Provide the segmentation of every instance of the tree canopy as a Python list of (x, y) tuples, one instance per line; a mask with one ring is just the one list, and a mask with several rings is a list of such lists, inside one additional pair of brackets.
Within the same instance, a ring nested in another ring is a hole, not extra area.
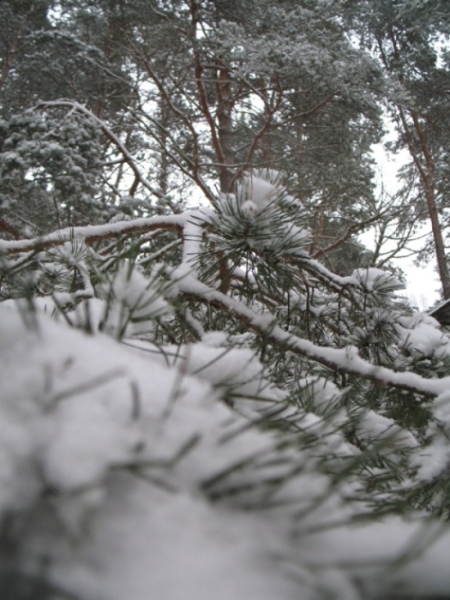
[[(416, 311), (402, 294), (401, 271), (390, 261), (408, 244), (417, 226), (429, 218), (446, 299), (446, 160), (447, 2), (430, 1), (192, 0), (12, 0), (0, 5), (0, 15), (9, 25), (0, 32), (0, 580), (0, 597), (16, 600), (64, 598), (80, 600), (254, 598), (260, 600), (314, 599), (449, 598), (450, 582), (446, 561), (450, 548), (449, 417), (450, 337), (433, 317)], [(401, 173), (404, 190), (386, 199), (375, 184), (374, 144), (381, 143), (387, 121), (396, 124), (394, 149), (406, 148), (412, 160)], [(375, 226), (379, 234), (375, 249), (365, 248), (357, 235)]]

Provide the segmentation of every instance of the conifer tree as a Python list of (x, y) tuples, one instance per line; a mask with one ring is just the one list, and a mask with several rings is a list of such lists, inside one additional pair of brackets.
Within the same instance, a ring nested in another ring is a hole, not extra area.
[[(419, 526), (395, 521), (401, 515), (418, 522), (428, 536), (449, 513), (448, 458), (448, 376), (450, 341), (432, 318), (413, 313), (397, 294), (401, 284), (390, 274), (375, 268), (358, 269), (343, 278), (309, 255), (310, 236), (304, 207), (284, 189), (280, 176), (272, 171), (248, 172), (233, 194), (220, 194), (214, 208), (89, 226), (71, 227), (29, 240), (2, 241), (2, 337), (15, 355), (25, 343), (45, 357), (42, 366), (33, 357), (34, 350), (23, 350), (38, 396), (24, 392), (20, 373), (9, 358), (5, 363), (14, 388), (2, 387), (4, 419), (13, 426), (16, 410), (36, 410), (41, 428), (62, 428), (55, 439), (41, 446), (37, 440), (18, 454), (18, 445), (33, 423), (27, 417), (5, 448), (6, 469), (19, 468), (11, 497), (3, 500), (1, 591), (19, 599), (22, 590), (42, 588), (69, 598), (103, 594), (109, 587), (101, 574), (78, 582), (66, 577), (65, 570), (78, 569), (91, 551), (105, 564), (106, 576), (116, 582), (101, 536), (112, 536), (111, 521), (101, 516), (112, 503), (125, 512), (142, 496), (133, 477), (143, 478), (150, 486), (142, 497), (157, 512), (174, 498), (187, 500), (192, 492), (215, 511), (251, 515), (263, 530), (267, 514), (278, 524), (277, 541), (283, 545), (280, 569), (274, 577), (282, 588), (265, 596), (291, 598), (286, 569), (291, 559), (303, 570), (311, 559), (301, 548), (320, 531), (325, 532), (314, 577), (297, 584), (297, 592), (309, 598), (344, 597), (372, 598), (393, 593), (397, 584), (412, 592), (417, 582), (402, 571), (408, 554), (421, 556), (428, 574), (433, 550), (424, 556), (411, 540), (405, 555), (385, 553), (386, 564), (373, 565), (377, 574), (393, 572), (381, 589), (370, 574), (365, 575), (351, 551), (351, 567), (340, 569), (341, 583), (326, 584), (328, 568), (338, 569), (339, 557), (323, 558), (336, 526), (345, 546), (350, 524), (361, 521), (362, 536), (369, 535), (380, 518), (386, 544), (391, 544), (390, 529), (396, 522), (403, 545)], [(153, 591), (158, 577), (153, 568), (135, 576)], [(301, 544), (291, 547), (281, 533), (287, 525)], [(26, 486), (20, 507), (11, 505), (20, 486)], [(167, 596), (177, 598), (177, 585), (164, 583)], [(129, 523), (126, 535), (130, 542), (138, 535), (135, 524)], [(73, 535), (79, 542), (76, 554), (66, 545)], [(62, 356), (54, 355), (58, 335), (63, 341)], [(426, 575), (430, 591), (443, 588)], [(142, 373), (151, 371), (157, 393)], [(251, 569), (240, 577), (262, 577)], [(53, 326), (41, 308), (60, 323)], [(125, 572), (134, 567), (123, 557)], [(81, 356), (98, 356), (89, 364)], [(64, 559), (54, 553), (64, 546)], [(187, 597), (197, 594), (194, 582)], [(131, 598), (140, 598), (139, 593), (127, 590)], [(62, 517), (64, 529), (54, 528)]]
[(450, 278), (447, 253), (447, 216), (446, 195), (448, 175), (445, 158), (448, 154), (448, 96), (446, 91), (449, 79), (448, 56), (448, 39), (450, 20), (449, 4), (440, 0), (409, 2), (401, 0), (388, 0), (375, 3), (355, 2), (349, 0), (346, 8), (353, 26), (361, 35), (362, 44), (371, 48), (377, 56), (386, 76), (388, 84), (385, 103), (397, 135), (391, 146), (393, 151), (407, 150), (410, 160), (402, 169), (401, 175), (404, 185), (398, 199), (403, 203), (401, 228), (414, 227), (428, 221), (432, 235), (428, 237), (420, 252), (419, 258), (435, 257), (444, 300), (450, 297)]
[[(382, 86), (373, 59), (354, 49), (342, 26), (341, 2), (260, 2), (208, 2), (89, 2), (66, 0), (57, 5), (41, 2), (43, 24), (17, 38), (28, 46), (12, 69), (7, 52), (2, 54), (6, 78), (0, 137), (0, 596), (13, 600), (44, 598), (120, 600), (166, 599), (353, 600), (448, 598), (449, 434), (450, 339), (435, 320), (412, 309), (401, 294), (402, 283), (391, 271), (369, 266), (369, 253), (334, 269), (327, 255), (347, 243), (362, 224), (375, 220), (368, 149), (378, 133), (379, 112), (373, 102)], [(14, 106), (12, 89), (25, 90), (22, 73), (44, 57), (35, 48), (45, 37), (47, 56), (59, 55), (45, 76), (64, 75), (44, 97), (36, 80), (30, 88), (30, 98)], [(66, 76), (72, 64), (80, 64), (70, 94)], [(364, 84), (373, 77), (374, 87), (365, 92)], [(201, 196), (211, 203), (193, 207)], [(62, 50), (73, 49), (68, 64)], [(339, 134), (342, 145), (330, 143)]]

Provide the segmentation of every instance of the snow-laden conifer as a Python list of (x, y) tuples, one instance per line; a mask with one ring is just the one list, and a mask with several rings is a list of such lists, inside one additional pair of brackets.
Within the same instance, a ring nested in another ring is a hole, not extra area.
[(16, 595), (36, 586), (63, 597), (141, 600), (150, 593), (170, 599), (222, 597), (277, 598), (376, 598), (402, 591), (442, 593), (449, 584), (442, 561), (450, 543), (440, 520), (449, 515), (447, 366), (450, 340), (433, 319), (412, 312), (399, 295), (399, 281), (385, 270), (360, 268), (345, 277), (334, 273), (308, 254), (309, 235), (302, 206), (289, 195), (273, 172), (248, 173), (233, 195), (221, 195), (214, 209), (190, 211), (172, 218), (157, 216), (65, 230), (31, 240), (1, 242), (4, 299), (0, 307), (1, 339), (0, 413), (4, 428), (0, 468), (2, 533), (0, 588)]

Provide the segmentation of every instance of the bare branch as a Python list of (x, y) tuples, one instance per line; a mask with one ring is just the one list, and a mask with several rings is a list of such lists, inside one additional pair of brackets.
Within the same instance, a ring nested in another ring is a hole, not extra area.
[(40, 102), (37, 106), (38, 109), (51, 108), (66, 108), (84, 115), (97, 123), (101, 130), (122, 155), (126, 163), (128, 164), (135, 176), (135, 180), (132, 185), (130, 191), (130, 195), (133, 196), (136, 190), (138, 184), (140, 184), (148, 190), (159, 199), (166, 200), (165, 196), (162, 194), (148, 182), (137, 166), (136, 161), (121, 141), (101, 119), (84, 106), (76, 102), (61, 99), (60, 100)]
[(312, 254), (312, 258), (317, 258), (321, 255), (325, 255), (340, 246), (348, 240), (353, 234), (357, 232), (365, 229), (366, 227), (383, 218), (383, 215), (380, 213), (369, 218), (359, 223), (356, 223), (350, 226), (345, 233), (331, 244), (325, 248), (318, 250)]

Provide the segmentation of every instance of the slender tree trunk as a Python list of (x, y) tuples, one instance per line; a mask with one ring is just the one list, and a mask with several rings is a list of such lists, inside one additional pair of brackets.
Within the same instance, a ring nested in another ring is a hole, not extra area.
[[(428, 144), (426, 132), (416, 111), (409, 111), (410, 117), (412, 121), (412, 126), (408, 124), (404, 110), (399, 107), (399, 113), (402, 125), (405, 133), (410, 154), (419, 173), (424, 191), (427, 208), (431, 224), (435, 253), (444, 299), (450, 298), (450, 275), (447, 262), (444, 241), (436, 203), (435, 190), (434, 163), (432, 152)], [(411, 126), (420, 145), (420, 154), (414, 142)]]
[(0, 76), (0, 90), (2, 89), (6, 82), (14, 65), (14, 60), (18, 47), (18, 40), (16, 37), (7, 49), (5, 56), (3, 60), (2, 65)]
[(233, 167), (234, 161), (233, 140), (234, 134), (233, 129), (232, 112), (234, 104), (231, 79), (229, 71), (224, 65), (218, 62), (217, 89), (217, 93), (218, 105), (217, 109), (218, 137), (223, 157), (223, 162), (220, 168), (219, 178), (221, 191), (225, 193), (231, 193), (233, 190)]
[[(406, 139), (408, 149), (420, 177), (425, 195), (427, 210), (431, 223), (435, 253), (444, 299), (450, 298), (450, 276), (446, 258), (445, 247), (436, 203), (435, 186), (434, 161), (431, 149), (428, 143), (426, 130), (422, 124), (418, 113), (413, 109), (407, 110), (397, 104), (397, 110)], [(389, 30), (389, 36), (392, 46), (394, 56), (397, 64), (401, 64), (401, 52), (392, 25)], [(377, 42), (383, 64), (389, 73), (391, 69), (381, 37), (377, 37)], [(400, 71), (398, 75), (398, 81), (403, 87), (404, 83), (404, 74)], [(412, 121), (408, 123), (407, 113)]]
[(434, 185), (432, 183), (426, 190), (426, 199), (428, 211), (431, 223), (436, 256), (439, 274), (442, 286), (444, 299), (450, 298), (450, 278), (442, 232), (435, 200)]
[(216, 61), (216, 82), (217, 108), (216, 119), (212, 114), (204, 79), (204, 70), (198, 46), (197, 31), (200, 21), (199, 0), (191, 0), (192, 38), (194, 53), (195, 75), (199, 99), (200, 108), (210, 129), (212, 145), (214, 149), (219, 167), (219, 178), (221, 191), (227, 193), (232, 191), (233, 178), (232, 167), (234, 160), (232, 148), (233, 137), (232, 122), (232, 109), (234, 105), (232, 94), (232, 84), (229, 70), (218, 57)]
[(160, 153), (160, 158), (158, 168), (158, 177), (157, 175), (159, 189), (162, 196), (167, 196), (169, 191), (169, 165), (168, 156), (166, 150), (169, 139), (168, 132), (170, 124), (170, 111), (163, 97), (160, 94), (159, 101), (159, 116), (162, 127), (160, 135), (161, 143), (163, 149)]

